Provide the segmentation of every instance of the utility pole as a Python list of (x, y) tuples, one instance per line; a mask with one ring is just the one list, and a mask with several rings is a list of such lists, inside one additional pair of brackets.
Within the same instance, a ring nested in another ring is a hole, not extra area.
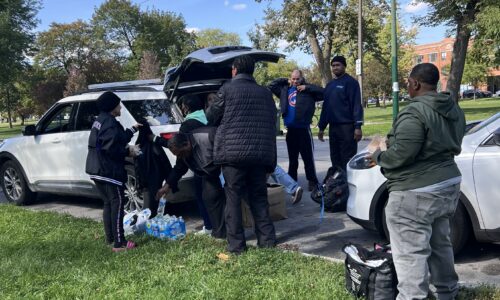
[(363, 97), (363, 46), (362, 25), (362, 4), (363, 0), (358, 0), (358, 58), (356, 61), (356, 75), (358, 75), (358, 80), (360, 88), (361, 105), (364, 106)]
[(398, 66), (397, 52), (397, 17), (396, 19), (397, 9), (396, 0), (391, 0), (391, 17), (392, 21), (391, 26), (391, 50), (392, 72), (392, 80), (393, 102), (393, 120), (395, 120), (399, 110), (399, 86), (397, 66)]

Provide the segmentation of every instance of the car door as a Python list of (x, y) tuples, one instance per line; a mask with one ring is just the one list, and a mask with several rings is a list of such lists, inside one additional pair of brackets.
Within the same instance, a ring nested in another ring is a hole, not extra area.
[(474, 155), (473, 166), (475, 189), (478, 202), (485, 228), (482, 229), (496, 229), (500, 228), (500, 220), (498, 217), (500, 209), (500, 161), (500, 130), (499, 121), (494, 125), (498, 128), (491, 128), (491, 134), (476, 150)]
[(27, 165), (31, 174), (34, 182), (40, 190), (52, 192), (59, 192), (69, 189), (68, 182), (69, 169), (71, 166), (69, 158), (71, 151), (71, 146), (67, 142), (67, 137), (72, 133), (74, 126), (74, 103), (61, 103), (56, 105), (37, 123), (35, 136), (33, 136), (33, 141), (25, 144), (26, 158)]
[(71, 182), (71, 188), (74, 193), (89, 196), (93, 196), (95, 191), (94, 192), (93, 184), (85, 170), (86, 160), (88, 152), (88, 140), (92, 125), (99, 113), (95, 100), (77, 102), (77, 106), (75, 109), (75, 124), (74, 131), (67, 138), (67, 143), (71, 145), (72, 150), (69, 154), (68, 159), (71, 166), (68, 171), (68, 178)]

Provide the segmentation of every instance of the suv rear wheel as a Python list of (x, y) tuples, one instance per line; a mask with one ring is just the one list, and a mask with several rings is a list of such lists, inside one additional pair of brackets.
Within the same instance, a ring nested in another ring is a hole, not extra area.
[(125, 204), (124, 209), (127, 213), (135, 210), (142, 210), (144, 203), (144, 199), (142, 191), (139, 190), (137, 179), (136, 179), (134, 167), (128, 164), (125, 168), (127, 172), (127, 181), (125, 184), (125, 197), (127, 198), (127, 202)]
[(6, 197), (7, 201), (15, 203), (17, 205), (26, 205), (32, 203), (36, 198), (36, 193), (32, 192), (29, 188), (24, 177), (20, 167), (12, 161), (6, 161), (0, 169), (1, 183), (2, 188)]

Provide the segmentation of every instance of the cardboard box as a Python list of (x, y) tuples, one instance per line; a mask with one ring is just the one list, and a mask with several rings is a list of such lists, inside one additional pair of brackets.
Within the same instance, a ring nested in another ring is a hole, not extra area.
[[(287, 198), (285, 190), (283, 186), (278, 184), (268, 184), (267, 190), (269, 207), (269, 211), (272, 221), (276, 221), (288, 218), (286, 208), (285, 199)], [(244, 227), (254, 227), (254, 220), (251, 213), (250, 208), (245, 200), (243, 200), (241, 205), (242, 209), (242, 218)]]

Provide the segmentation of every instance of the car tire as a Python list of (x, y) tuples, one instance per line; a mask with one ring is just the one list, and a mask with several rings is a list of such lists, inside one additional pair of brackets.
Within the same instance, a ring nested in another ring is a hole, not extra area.
[[(466, 210), (463, 204), (459, 202), (454, 215), (451, 219), (450, 226), (450, 236), (454, 255), (458, 254), (463, 248), (469, 239), (470, 237), (471, 229), (470, 224)], [(383, 234), (388, 242), (390, 242), (390, 237), (386, 221), (385, 209), (382, 209), (381, 215), (382, 217), (382, 226)]]
[(30, 204), (35, 201), (36, 197), (36, 193), (30, 190), (19, 165), (12, 161), (6, 161), (0, 169), (1, 186), (3, 190), (5, 196), (8, 202), (14, 203), (17, 205), (26, 205)]
[(125, 166), (127, 174), (127, 181), (125, 184), (125, 196), (127, 199), (123, 209), (127, 212), (137, 210), (142, 210), (144, 203), (144, 196), (142, 190), (140, 190), (135, 174), (135, 168), (131, 165)]

